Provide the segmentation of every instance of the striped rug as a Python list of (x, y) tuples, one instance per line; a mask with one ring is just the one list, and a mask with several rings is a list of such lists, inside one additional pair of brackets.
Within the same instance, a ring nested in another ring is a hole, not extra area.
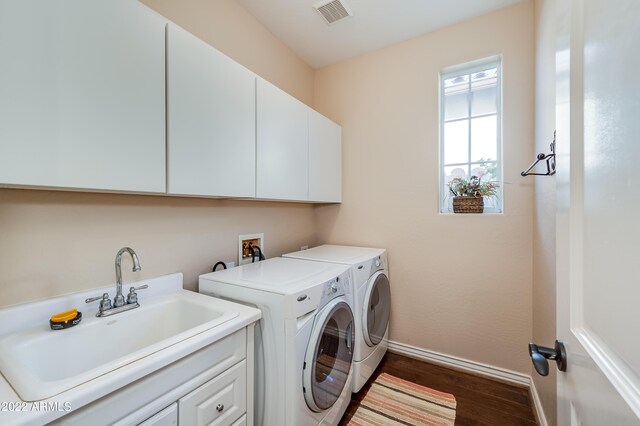
[(456, 410), (456, 401), (453, 395), (441, 392), (406, 381), (384, 373), (377, 377), (361, 402), (356, 412), (348, 424), (354, 426), (384, 426), (407, 425), (454, 425)]

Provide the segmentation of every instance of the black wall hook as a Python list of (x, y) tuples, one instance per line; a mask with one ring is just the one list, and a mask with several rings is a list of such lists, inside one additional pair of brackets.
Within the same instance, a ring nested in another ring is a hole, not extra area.
[[(550, 145), (551, 154), (546, 154), (542, 153), (538, 154), (535, 162), (525, 171), (521, 172), (521, 176), (537, 175), (540, 176), (553, 176), (556, 172), (555, 148), (556, 140), (556, 133), (554, 130), (554, 137), (552, 142)], [(533, 173), (529, 172), (542, 160), (546, 161), (547, 173)]]

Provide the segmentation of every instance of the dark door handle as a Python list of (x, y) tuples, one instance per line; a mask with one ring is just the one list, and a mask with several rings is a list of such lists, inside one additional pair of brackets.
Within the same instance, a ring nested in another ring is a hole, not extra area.
[(554, 348), (551, 348), (539, 346), (533, 343), (529, 343), (529, 353), (533, 364), (538, 374), (542, 376), (547, 376), (549, 373), (549, 367), (548, 360), (552, 360), (556, 361), (557, 367), (560, 371), (567, 371), (567, 357), (565, 348), (563, 343), (556, 340)]

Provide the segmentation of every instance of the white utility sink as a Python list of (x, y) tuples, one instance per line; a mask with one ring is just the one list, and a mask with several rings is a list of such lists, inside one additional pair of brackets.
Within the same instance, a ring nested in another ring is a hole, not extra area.
[(0, 342), (0, 370), (23, 401), (37, 401), (46, 399), (161, 351), (237, 317), (238, 313), (229, 309), (230, 304), (216, 303), (216, 299), (184, 290), (147, 298), (141, 291), (139, 308), (108, 317), (97, 318), (93, 312), (83, 306), (76, 307), (83, 312), (83, 319), (77, 326), (64, 330), (52, 331), (47, 322), (4, 336)]

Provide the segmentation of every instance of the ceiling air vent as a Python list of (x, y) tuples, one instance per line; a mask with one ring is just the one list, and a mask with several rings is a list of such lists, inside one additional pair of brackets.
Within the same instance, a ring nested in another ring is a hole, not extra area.
[(341, 20), (353, 15), (349, 7), (341, 0), (323, 0), (313, 6), (322, 16), (326, 23), (330, 25), (335, 23)]

